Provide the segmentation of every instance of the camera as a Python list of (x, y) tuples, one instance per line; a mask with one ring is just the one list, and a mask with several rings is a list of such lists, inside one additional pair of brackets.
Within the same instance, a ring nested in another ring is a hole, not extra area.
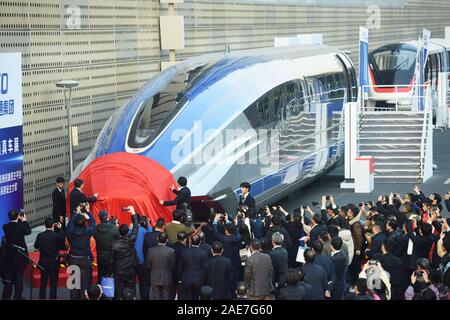
[(423, 271), (415, 271), (414, 274), (416, 277), (423, 277)]
[(369, 260), (369, 266), (376, 266), (378, 262), (377, 260)]
[(327, 195), (326, 198), (326, 200), (330, 200), (331, 195)]
[(122, 210), (122, 212), (128, 212), (131, 210), (127, 207), (123, 207)]
[(314, 207), (318, 207), (319, 205), (319, 201), (312, 201), (312, 206)]
[(302, 207), (305, 211), (308, 207), (306, 206), (302, 206)]

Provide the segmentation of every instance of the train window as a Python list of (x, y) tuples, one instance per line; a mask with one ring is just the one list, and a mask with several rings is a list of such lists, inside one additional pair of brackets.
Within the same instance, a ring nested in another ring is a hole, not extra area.
[(257, 109), (258, 117), (261, 122), (265, 122), (268, 120), (269, 116), (269, 99), (267, 94), (257, 101)]
[(376, 85), (409, 85), (414, 75), (417, 51), (415, 47), (405, 44), (401, 44), (397, 45), (390, 45), (382, 47), (372, 52), (369, 57), (370, 62), (373, 66), (373, 73)]
[(166, 126), (185, 104), (187, 100), (185, 96), (186, 91), (202, 78), (201, 75), (208, 70), (212, 65), (206, 65), (190, 69), (185, 69), (169, 78), (162, 78), (158, 83), (156, 78), (154, 84), (160, 87), (159, 91), (152, 96), (143, 98), (142, 102), (140, 102), (138, 110), (132, 123), (127, 143), (130, 148), (140, 148), (148, 146)]
[(289, 82), (286, 86), (286, 99), (287, 105), (291, 104), (295, 102), (295, 86), (293, 82)]
[(432, 80), (432, 76), (433, 64), (431, 57), (431, 55), (427, 57), (427, 62), (426, 64), (424, 74), (425, 72), (425, 83)]

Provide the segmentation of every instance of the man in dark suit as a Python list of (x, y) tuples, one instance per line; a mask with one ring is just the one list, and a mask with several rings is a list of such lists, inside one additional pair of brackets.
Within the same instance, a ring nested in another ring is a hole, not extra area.
[(273, 281), (274, 272), (271, 259), (268, 255), (261, 252), (261, 241), (257, 239), (253, 239), (250, 246), (252, 254), (246, 261), (244, 273), (244, 280), (249, 286), (249, 296), (255, 300), (268, 300), (273, 298), (272, 294), (274, 290)]
[(77, 210), (76, 209), (80, 203), (88, 203), (90, 204), (96, 201), (99, 193), (95, 193), (92, 197), (87, 197), (83, 192), (84, 185), (84, 181), (81, 179), (76, 179), (74, 182), (74, 187), (70, 194), (70, 210), (71, 210), (70, 214), (72, 215), (72, 213)]
[(344, 297), (345, 287), (345, 283), (347, 268), (347, 261), (345, 255), (341, 251), (343, 244), (343, 240), (339, 236), (332, 238), (331, 242), (332, 248), (331, 259), (333, 263), (336, 275), (336, 279), (333, 285), (332, 294), (332, 300), (342, 300)]
[(40, 251), (39, 264), (42, 269), (39, 269), (41, 275), (39, 295), (39, 299), (46, 299), (46, 288), (49, 279), (50, 281), (50, 299), (57, 299), (57, 288), (59, 272), (59, 260), (58, 258), (59, 250), (65, 250), (65, 239), (64, 234), (61, 229), (61, 223), (59, 222), (55, 223), (53, 218), (46, 218), (45, 223), (46, 231), (39, 233), (33, 246)]
[(179, 210), (191, 209), (191, 192), (189, 188), (187, 186), (187, 178), (180, 176), (177, 181), (179, 186), (179, 189), (175, 188), (174, 184), (171, 187), (172, 192), (176, 194), (176, 198), (172, 201), (168, 201), (160, 200), (160, 204), (166, 206), (171, 206), (176, 205), (176, 209)]
[(66, 205), (66, 199), (64, 185), (65, 181), (63, 177), (58, 177), (56, 180), (56, 186), (52, 193), (52, 202), (53, 206), (52, 209), (52, 216), (55, 223), (57, 222), (61, 223), (63, 229), (65, 229)]
[(207, 254), (208, 258), (212, 257), (212, 248), (207, 242), (206, 244), (205, 238), (205, 234), (202, 232), (204, 231), (201, 231), (197, 233), (200, 237), (200, 243), (199, 248), (203, 250)]
[(158, 234), (158, 245), (149, 249), (147, 253), (146, 262), (148, 270), (149, 268), (152, 289), (155, 300), (172, 300), (171, 289), (173, 285), (173, 275), (176, 265), (175, 250), (166, 246), (168, 239), (165, 233)]
[(373, 235), (370, 241), (370, 250), (366, 250), (366, 254), (371, 260), (376, 255), (381, 255), (382, 251), (381, 250), (382, 244), (386, 239), (386, 237), (383, 232), (383, 228), (380, 224), (380, 222), (375, 222), (372, 228)]
[(273, 234), (277, 232), (283, 235), (283, 240), (282, 247), (287, 250), (292, 246), (292, 242), (288, 232), (287, 231), (283, 226), (283, 220), (282, 216), (274, 215), (271, 220), (271, 226), (267, 231), (266, 236), (271, 242), (272, 236)]
[(391, 300), (404, 300), (404, 289), (408, 284), (404, 282), (405, 277), (402, 275), (404, 268), (402, 260), (391, 253), (395, 245), (394, 240), (385, 240), (382, 245), (382, 257), (375, 256), (374, 258), (380, 261), (382, 268), (390, 273), (391, 295)]
[(326, 296), (330, 296), (329, 292), (325, 293), (328, 289), (327, 276), (325, 271), (322, 266), (314, 263), (315, 255), (312, 249), (306, 249), (304, 253), (305, 265), (303, 266), (303, 270), (305, 273), (305, 282), (312, 286), (312, 291), (311, 300), (324, 300)]
[(274, 277), (273, 282), (276, 289), (276, 294), (277, 296), (279, 291), (285, 284), (285, 273), (288, 268), (288, 251), (281, 246), (282, 242), (283, 244), (284, 237), (281, 233), (275, 232), (272, 236), (272, 243), (273, 249), (269, 253), (272, 262), (274, 273)]
[(224, 233), (220, 232), (218, 228), (218, 223), (221, 218), (221, 214), (217, 214), (213, 223), (213, 229), (214, 233), (217, 238), (223, 245), (224, 249), (223, 256), (229, 258), (231, 262), (233, 270), (233, 279), (231, 285), (232, 287), (236, 287), (237, 283), (242, 279), (242, 264), (240, 255), (240, 251), (242, 243), (242, 238), (235, 224), (231, 223), (224, 223)]
[(143, 250), (144, 260), (146, 257), (146, 255), (149, 249), (158, 245), (158, 242), (157, 237), (162, 233), (164, 228), (165, 222), (164, 218), (159, 218), (156, 222), (154, 229), (150, 232), (149, 232), (144, 235), (143, 246)]
[(240, 185), (241, 194), (239, 200), (239, 206), (245, 206), (249, 209), (256, 210), (256, 208), (255, 199), (249, 194), (251, 187), (250, 183), (246, 182), (242, 182)]
[(5, 278), (2, 299), (7, 300), (11, 299), (12, 291), (14, 285), (14, 300), (22, 300), (23, 284), (23, 279), (25, 266), (29, 263), (27, 247), (25, 240), (25, 236), (31, 234), (31, 229), (29, 225), (25, 214), (20, 214), (16, 210), (12, 210), (7, 213), (10, 220), (11, 221), (3, 226), (6, 248)]
[(305, 282), (305, 274), (303, 269), (301, 268), (297, 268), (299, 269), (296, 269), (299, 276), (299, 281), (298, 286), (302, 287), (305, 291), (305, 293), (304, 300), (312, 300), (312, 293), (313, 289), (311, 285)]
[(223, 251), (223, 247), (222, 243), (217, 241), (212, 244), (212, 257), (209, 258), (207, 266), (206, 277), (206, 284), (212, 288), (213, 288), (213, 300), (228, 300), (232, 299), (232, 289), (230, 284), (232, 283), (232, 271), (231, 262), (229, 259), (222, 256)]
[(199, 248), (200, 240), (199, 234), (191, 237), (191, 247), (184, 250), (181, 254), (181, 263), (178, 265), (179, 269), (179, 273), (181, 281), (182, 295), (182, 300), (198, 300), (201, 288), (205, 282), (206, 278), (206, 270), (208, 259), (207, 254), (203, 250)]
[(330, 294), (332, 290), (334, 284), (336, 280), (336, 274), (335, 267), (330, 257), (323, 254), (323, 244), (320, 240), (316, 240), (312, 242), (312, 248), (315, 254), (314, 263), (318, 265), (322, 266), (326, 273), (327, 277), (327, 284), (326, 297), (331, 298)]
[(300, 277), (296, 269), (289, 269), (286, 273), (286, 286), (280, 289), (279, 300), (305, 300), (306, 291), (303, 287), (298, 285), (300, 281)]
[(318, 236), (321, 232), (326, 231), (327, 231), (327, 228), (325, 224), (322, 224), (323, 220), (322, 219), (322, 215), (319, 213), (317, 213), (313, 215), (312, 222), (313, 225), (310, 231), (309, 237), (311, 243), (316, 240), (318, 240)]
[(182, 256), (182, 252), (186, 249), (188, 248), (187, 245), (188, 234), (184, 231), (180, 231), (177, 235), (177, 241), (169, 245), (170, 248), (174, 249), (175, 253), (176, 261), (176, 266), (174, 270), (173, 279), (175, 285), (171, 288), (172, 292), (172, 299), (174, 299), (177, 293), (177, 291), (180, 296), (181, 290), (180, 282), (181, 280), (179, 272), (180, 268), (179, 265), (181, 264)]

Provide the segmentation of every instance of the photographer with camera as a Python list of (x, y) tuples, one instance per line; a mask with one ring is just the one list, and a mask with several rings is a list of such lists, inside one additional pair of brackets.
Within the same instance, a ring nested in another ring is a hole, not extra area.
[(143, 249), (144, 247), (144, 241), (145, 235), (150, 234), (153, 230), (150, 224), (150, 220), (145, 216), (141, 216), (139, 219), (139, 225), (138, 229), (137, 238), (135, 242), (135, 247), (138, 260), (137, 274), (139, 281), (139, 292), (141, 300), (149, 300), (150, 286), (150, 278), (149, 271), (146, 266), (145, 261), (145, 257)]
[[(241, 260), (240, 251), (242, 242), (242, 238), (237, 227), (232, 223), (228, 221), (228, 213), (220, 213), (216, 215), (213, 224), (213, 230), (216, 237), (223, 245), (223, 256), (231, 260), (233, 281), (231, 284), (231, 287), (235, 287), (237, 283), (243, 276), (243, 270)], [(219, 232), (218, 225), (219, 223), (224, 225), (224, 233)]]
[(46, 218), (45, 223), (46, 231), (39, 233), (34, 244), (35, 249), (40, 251), (39, 264), (43, 269), (39, 269), (41, 275), (39, 295), (40, 300), (46, 299), (46, 290), (48, 279), (50, 282), (50, 299), (57, 299), (57, 287), (59, 275), (59, 267), (60, 263), (59, 258), (59, 250), (66, 250), (65, 241), (65, 237), (62, 231), (62, 226), (59, 221), (55, 223), (54, 218)]
[(94, 233), (96, 224), (93, 214), (90, 211), (90, 205), (87, 203), (80, 203), (76, 206), (74, 214), (72, 213), (66, 229), (66, 236), (70, 246), (68, 258), (68, 262), (70, 266), (78, 266), (80, 273), (80, 288), (70, 289), (70, 298), (73, 300), (79, 300), (84, 298), (84, 293), (87, 287), (91, 284), (92, 276), (92, 266), (93, 256), (91, 251), (90, 240)]
[(169, 239), (170, 243), (175, 243), (177, 240), (177, 236), (178, 232), (182, 231), (187, 233), (189, 235), (195, 234), (196, 232), (193, 227), (188, 226), (185, 224), (186, 220), (186, 214), (184, 210), (176, 209), (172, 214), (173, 219), (172, 222), (166, 224), (165, 231)]
[(184, 176), (180, 176), (177, 181), (179, 189), (175, 188), (174, 184), (170, 187), (172, 191), (176, 196), (175, 200), (169, 201), (160, 200), (159, 203), (164, 206), (171, 206), (175, 205), (177, 210), (187, 210), (185, 209), (191, 210), (191, 192), (189, 188), (187, 186), (187, 180)]
[(133, 206), (128, 206), (127, 209), (131, 213), (132, 227), (131, 234), (128, 224), (123, 224), (119, 226), (120, 239), (113, 244), (111, 253), (110, 262), (115, 283), (115, 299), (121, 300), (123, 295), (124, 289), (129, 288), (135, 293), (136, 279), (136, 269), (138, 265), (138, 262), (135, 244), (137, 238), (139, 222), (138, 217)]
[(410, 278), (410, 284), (407, 289), (405, 293), (405, 300), (412, 300), (418, 295), (419, 295), (428, 288), (430, 284), (429, 277), (429, 273), (431, 268), (429, 260), (425, 258), (421, 258), (416, 261), (416, 270), (412, 274)]
[(14, 285), (14, 300), (22, 300), (23, 280), (25, 266), (29, 263), (28, 256), (28, 252), (25, 240), (25, 236), (31, 234), (31, 229), (27, 221), (26, 215), (22, 212), (14, 210), (9, 210), (8, 215), (10, 222), (4, 225), (3, 226), (6, 247), (5, 258), (5, 277), (2, 300), (11, 300), (12, 291)]
[(95, 227), (94, 238), (96, 242), (97, 257), (98, 273), (98, 284), (101, 284), (102, 278), (110, 275), (112, 271), (110, 264), (110, 258), (113, 244), (120, 239), (120, 236), (118, 228), (118, 222), (115, 218), (113, 219), (109, 219), (109, 213), (105, 210), (101, 210), (99, 213), (99, 217), (100, 223)]

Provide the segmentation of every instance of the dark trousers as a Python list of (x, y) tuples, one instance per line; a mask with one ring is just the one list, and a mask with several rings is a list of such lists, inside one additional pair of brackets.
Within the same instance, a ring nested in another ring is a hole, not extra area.
[(91, 283), (92, 279), (91, 272), (92, 274), (91, 261), (88, 256), (83, 257), (79, 257), (69, 256), (69, 266), (78, 266), (80, 271), (78, 275), (77, 271), (73, 276), (79, 276), (80, 278), (74, 281), (75, 286), (69, 290), (70, 294), (70, 300), (79, 300), (85, 298), (85, 291)]
[(139, 292), (141, 300), (149, 300), (150, 286), (150, 272), (147, 268), (145, 264), (139, 264), (137, 268), (137, 273), (139, 281)]
[(46, 299), (46, 291), (48, 280), (50, 283), (50, 299), (56, 300), (57, 296), (57, 287), (59, 276), (59, 268), (51, 268), (43, 266), (44, 270), (39, 269), (40, 271), (41, 277), (40, 282), (39, 299)]
[(359, 273), (361, 272), (361, 264), (363, 260), (364, 256), (362, 254), (358, 256), (355, 254), (351, 263), (348, 268), (348, 273), (347, 271), (349, 281), (351, 285), (354, 285), (359, 277)]
[(14, 300), (23, 300), (22, 294), (23, 290), (23, 282), (24, 272), (25, 266), (15, 266), (7, 265), (5, 271), (5, 276), (4, 287), (2, 295), (2, 300), (10, 300), (12, 295), (13, 287), (14, 285)]
[(97, 264), (98, 276), (97, 283), (100, 284), (103, 277), (107, 277), (111, 276), (111, 272), (109, 262), (109, 254), (107, 254), (97, 253)]
[(197, 283), (185, 284), (182, 283), (181, 288), (181, 300), (198, 300), (200, 295), (201, 284)]
[(153, 299), (156, 300), (173, 300), (172, 295), (172, 286), (170, 285), (155, 285), (157, 286), (152, 285)]
[(125, 275), (119, 275), (114, 277), (115, 285), (115, 299), (118, 300), (122, 300), (123, 296), (123, 293), (124, 289), (131, 289), (133, 292), (135, 296), (136, 294), (136, 277), (134, 272), (133, 274)]

